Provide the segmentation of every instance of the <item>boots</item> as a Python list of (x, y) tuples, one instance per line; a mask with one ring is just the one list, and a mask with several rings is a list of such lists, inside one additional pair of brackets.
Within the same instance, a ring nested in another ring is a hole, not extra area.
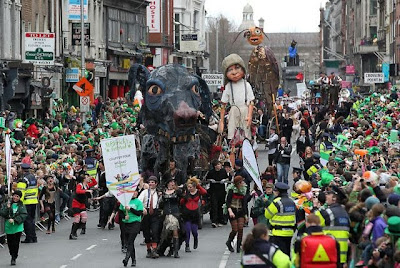
[(241, 242), (241, 240), (237, 240), (237, 253), (240, 253), (241, 249), (242, 240)]
[(198, 245), (198, 237), (194, 237), (194, 243), (193, 248), (196, 249), (197, 249)]
[(146, 258), (151, 258), (151, 255), (152, 251), (150, 248), (148, 249), (147, 250)]
[(86, 223), (81, 223), (81, 228), (82, 228), (80, 233), (81, 235), (85, 235), (86, 233)]
[(234, 250), (232, 246), (232, 241), (234, 241), (230, 238), (232, 237), (229, 237), (226, 243), (226, 245), (228, 248), (230, 252), (234, 252)]
[(136, 265), (136, 259), (135, 248), (133, 248), (133, 251), (131, 256), (132, 260), (131, 267), (135, 267)]
[(185, 247), (185, 252), (191, 252), (189, 244), (186, 244)]
[(79, 224), (77, 223), (73, 223), (72, 225), (71, 232), (69, 238), (71, 240), (77, 240), (77, 230), (79, 226)]
[(180, 258), (178, 253), (179, 249), (179, 239), (177, 238), (173, 238), (173, 242), (174, 254), (174, 258)]
[(130, 252), (127, 252), (125, 257), (122, 262), (125, 268), (127, 266), (130, 256)]

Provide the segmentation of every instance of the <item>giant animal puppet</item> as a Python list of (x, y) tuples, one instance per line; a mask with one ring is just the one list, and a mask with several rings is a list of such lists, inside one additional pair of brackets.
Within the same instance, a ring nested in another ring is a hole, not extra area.
[[(141, 167), (143, 171), (149, 170), (157, 174), (166, 171), (170, 158), (176, 160), (177, 167), (186, 174), (188, 165), (190, 161), (198, 157), (200, 153), (201, 147), (205, 147), (209, 150), (216, 137), (212, 133), (208, 127), (208, 118), (212, 112), (212, 108), (209, 89), (206, 83), (198, 76), (189, 73), (184, 66), (171, 64), (159, 67), (152, 72), (146, 83), (146, 87), (144, 91), (144, 103), (142, 107), (140, 116), (147, 133), (142, 137)], [(201, 133), (201, 135), (195, 135)]]

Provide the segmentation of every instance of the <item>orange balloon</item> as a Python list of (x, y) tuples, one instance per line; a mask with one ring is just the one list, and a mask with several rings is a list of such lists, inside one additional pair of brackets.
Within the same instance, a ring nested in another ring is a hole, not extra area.
[(364, 157), (367, 153), (368, 155), (368, 151), (364, 149), (358, 149), (354, 150), (354, 153), (361, 156), (362, 157)]

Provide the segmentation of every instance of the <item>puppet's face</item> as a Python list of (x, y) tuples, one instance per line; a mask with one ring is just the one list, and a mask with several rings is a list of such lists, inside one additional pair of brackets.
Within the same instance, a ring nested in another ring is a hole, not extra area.
[(226, 75), (229, 80), (233, 82), (237, 82), (244, 77), (244, 71), (242, 67), (238, 64), (235, 64), (231, 66), (227, 69)]
[(264, 35), (262, 29), (258, 27), (252, 27), (244, 33), (244, 35), (247, 39), (248, 43), (249, 43), (252, 45), (256, 46), (262, 43), (264, 38)]

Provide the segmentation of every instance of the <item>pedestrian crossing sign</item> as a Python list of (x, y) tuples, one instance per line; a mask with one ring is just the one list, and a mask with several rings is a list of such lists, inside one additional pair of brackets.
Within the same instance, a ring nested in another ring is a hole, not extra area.
[(323, 244), (319, 244), (315, 254), (312, 260), (314, 262), (329, 262), (330, 260), (330, 259), (323, 246), (321, 245)]

